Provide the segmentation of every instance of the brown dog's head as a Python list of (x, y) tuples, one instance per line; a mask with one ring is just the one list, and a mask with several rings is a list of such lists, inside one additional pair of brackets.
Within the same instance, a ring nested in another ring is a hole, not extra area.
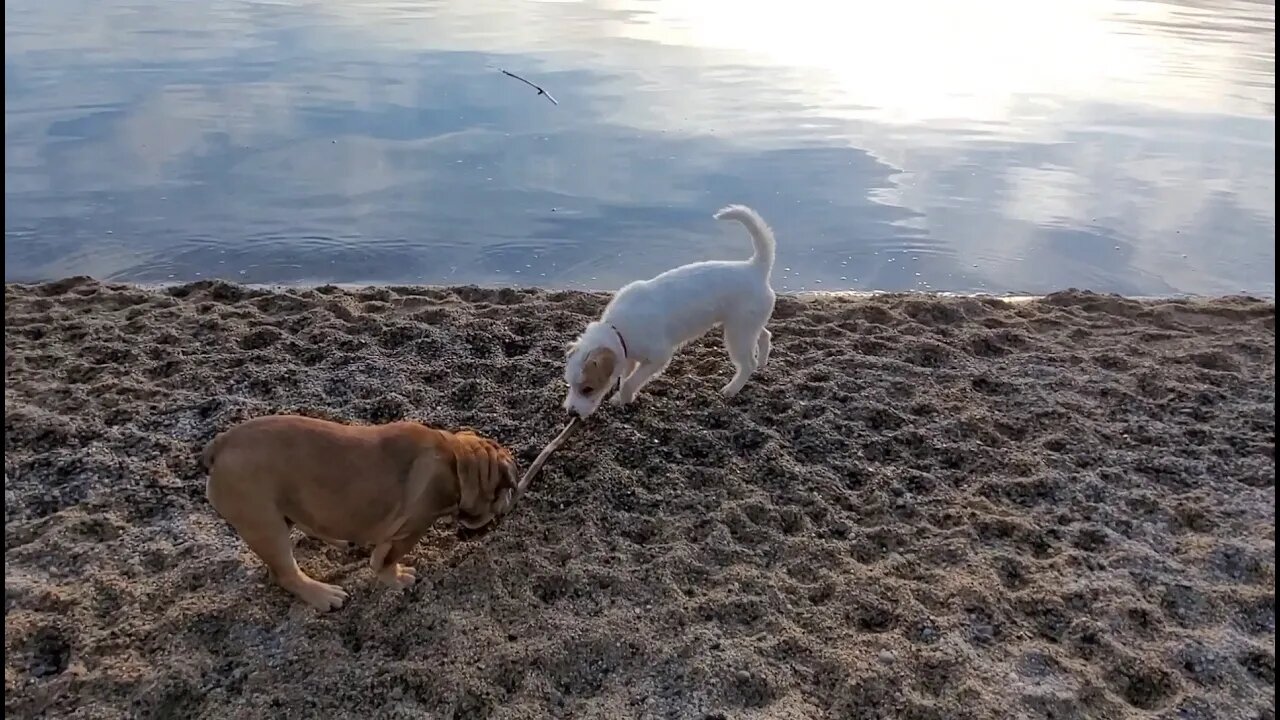
[(462, 431), (454, 434), (455, 473), (458, 484), (458, 522), (469, 528), (478, 528), (490, 522), (500, 508), (506, 506), (506, 499), (516, 487), (516, 464), (510, 452), (495, 441), (478, 435), (471, 431)]

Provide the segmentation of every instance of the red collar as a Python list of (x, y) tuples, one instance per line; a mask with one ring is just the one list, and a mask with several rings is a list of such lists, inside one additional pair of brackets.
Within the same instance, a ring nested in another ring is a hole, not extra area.
[(615, 332), (619, 340), (622, 347), (623, 353), (623, 358), (626, 359), (628, 352), (626, 343), (624, 338), (622, 334), (615, 326), (611, 325), (610, 326)]

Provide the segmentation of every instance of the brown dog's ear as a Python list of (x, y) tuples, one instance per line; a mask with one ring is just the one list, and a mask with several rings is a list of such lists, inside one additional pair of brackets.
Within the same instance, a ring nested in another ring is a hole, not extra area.
[(463, 433), (455, 433), (455, 440), (458, 441), (455, 446), (454, 459), (455, 478), (457, 483), (457, 493), (459, 506), (465, 508), (474, 506), (476, 497), (479, 495), (482, 482), (483, 466), (482, 456), (477, 458), (476, 443)]
[(495, 495), (505, 489), (508, 489), (513, 491), (517, 489), (514, 465), (504, 463), (504, 467), (502, 468), (500, 478), (495, 490)]

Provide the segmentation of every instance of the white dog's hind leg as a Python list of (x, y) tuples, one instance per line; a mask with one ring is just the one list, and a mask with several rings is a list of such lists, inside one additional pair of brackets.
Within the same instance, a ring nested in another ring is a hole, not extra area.
[(767, 364), (771, 350), (771, 335), (770, 331), (766, 329), (762, 329), (756, 341), (756, 353), (757, 369), (763, 369)]
[(759, 333), (758, 326), (745, 327), (742, 322), (732, 322), (724, 325), (724, 339), (731, 359), (736, 369), (736, 373), (730, 382), (722, 388), (722, 394), (727, 397), (733, 397), (739, 392), (758, 367), (756, 355)]
[(667, 357), (663, 361), (655, 363), (641, 362), (634, 372), (624, 380), (618, 392), (613, 395), (611, 402), (616, 405), (626, 405), (633, 401), (640, 389), (654, 377), (662, 372), (670, 362), (671, 358)]

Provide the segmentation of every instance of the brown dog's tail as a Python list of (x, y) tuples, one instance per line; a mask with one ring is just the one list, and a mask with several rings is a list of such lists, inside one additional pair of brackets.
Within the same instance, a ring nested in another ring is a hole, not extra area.
[(200, 460), (202, 465), (206, 471), (211, 470), (226, 433), (220, 433), (211, 440), (205, 447), (201, 454)]

